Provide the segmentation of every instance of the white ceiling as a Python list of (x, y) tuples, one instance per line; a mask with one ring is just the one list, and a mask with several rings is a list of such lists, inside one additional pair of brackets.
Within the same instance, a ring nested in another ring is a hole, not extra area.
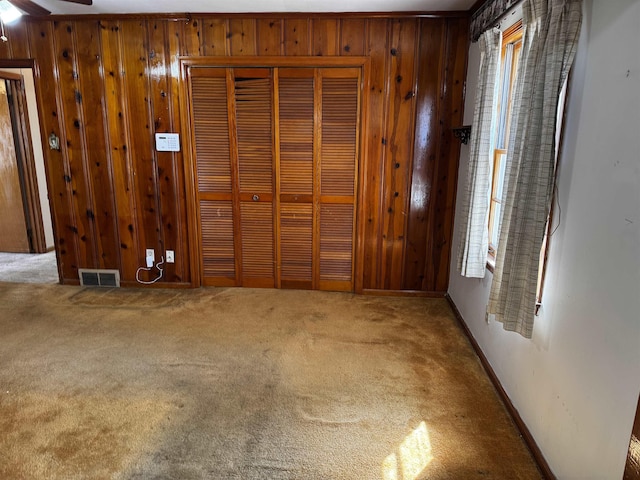
[(100, 14), (123, 13), (175, 13), (179, 12), (208, 13), (249, 13), (272, 12), (385, 12), (419, 11), (423, 12), (468, 10), (476, 0), (93, 0), (93, 6), (86, 6), (58, 0), (33, 0), (38, 4), (56, 14)]

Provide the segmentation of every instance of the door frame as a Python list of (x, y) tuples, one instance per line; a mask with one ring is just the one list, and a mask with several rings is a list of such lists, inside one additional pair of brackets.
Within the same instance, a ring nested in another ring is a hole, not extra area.
[[(20, 180), (30, 253), (43, 253), (47, 252), (45, 236), (36, 172), (35, 161), (32, 144), (31, 130), (28, 115), (24, 76), (11, 72), (0, 72), (0, 80), (11, 82), (11, 99), (9, 103), (10, 113)], [(11, 67), (5, 66), (2, 61), (0, 68), (31, 68), (33, 67)]]
[(191, 287), (198, 287), (202, 285), (202, 270), (199, 256), (201, 240), (198, 216), (195, 151), (195, 132), (191, 125), (192, 107), (189, 89), (189, 69), (194, 68), (230, 68), (245, 67), (268, 68), (288, 67), (311, 68), (360, 68), (362, 72), (360, 122), (360, 126), (357, 164), (358, 172), (357, 179), (354, 254), (354, 291), (361, 294), (363, 290), (364, 233), (365, 229), (362, 198), (366, 198), (366, 173), (367, 144), (370, 66), (370, 57), (358, 56), (337, 57), (333, 56), (306, 56), (286, 57), (282, 56), (210, 57), (187, 57), (179, 57), (180, 67), (179, 87), (180, 91), (180, 119), (183, 136), (182, 142), (187, 214), (187, 237), (189, 248), (188, 260), (192, 274), (191, 279)]
[(636, 480), (640, 479), (640, 402), (640, 397), (639, 397), (634, 424), (631, 435), (628, 451), (625, 469), (623, 476), (623, 480)]

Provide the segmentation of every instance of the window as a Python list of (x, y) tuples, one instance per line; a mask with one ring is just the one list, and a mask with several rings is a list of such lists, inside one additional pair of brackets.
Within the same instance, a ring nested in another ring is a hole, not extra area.
[[(494, 135), (495, 146), (493, 159), (489, 219), (488, 223), (489, 239), (488, 266), (492, 271), (497, 251), (505, 176), (507, 155), (509, 147), (509, 137), (512, 115), (512, 103), (517, 75), (523, 36), (522, 22), (519, 21), (504, 31), (501, 49), (501, 62), (500, 83), (498, 93), (498, 102), (496, 128)], [(540, 254), (537, 288), (537, 300), (539, 308), (542, 298), (548, 249), (548, 241), (553, 232), (554, 215), (553, 206), (545, 228), (545, 234)], [(567, 82), (565, 82), (558, 101), (556, 143), (556, 162), (558, 155), (558, 147), (561, 142), (561, 129), (566, 98)], [(553, 193), (552, 205), (557, 196)]]
[(511, 122), (512, 104), (517, 68), (522, 46), (522, 21), (518, 22), (504, 32), (501, 50), (501, 64), (500, 83), (498, 96), (497, 127), (495, 134), (495, 146), (493, 160), (490, 209), (489, 214), (489, 264), (495, 263), (495, 256), (498, 243), (499, 227), (501, 212), (502, 196), (505, 177), (506, 159), (508, 150), (509, 134)]

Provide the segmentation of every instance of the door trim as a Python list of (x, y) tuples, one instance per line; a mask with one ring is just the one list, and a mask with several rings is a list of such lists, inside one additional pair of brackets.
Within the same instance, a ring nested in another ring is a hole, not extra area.
[(640, 397), (639, 397), (633, 429), (631, 434), (623, 480), (636, 480), (640, 479)]
[(27, 234), (31, 253), (43, 253), (47, 251), (36, 173), (35, 160), (32, 145), (31, 130), (27, 110), (27, 104), (24, 79), (22, 75), (10, 72), (0, 71), (0, 80), (9, 82), (10, 86), (8, 93), (10, 97), (9, 106), (16, 153), (16, 159), (19, 165), (21, 190), (22, 188), (23, 204), (27, 226)]

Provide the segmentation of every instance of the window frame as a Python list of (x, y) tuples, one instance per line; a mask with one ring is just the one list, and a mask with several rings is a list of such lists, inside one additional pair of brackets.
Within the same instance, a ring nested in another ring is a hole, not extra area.
[(491, 167), (491, 181), (489, 214), (487, 227), (488, 229), (489, 247), (487, 259), (487, 267), (493, 272), (496, 257), (497, 245), (492, 244), (494, 228), (498, 228), (499, 221), (496, 217), (496, 206), (502, 203), (502, 199), (497, 197), (497, 193), (500, 186), (498, 180), (500, 168), (500, 162), (505, 160), (508, 152), (509, 135), (512, 117), (512, 103), (519, 58), (522, 46), (523, 30), (522, 20), (518, 20), (504, 31), (501, 46), (501, 67), (498, 104), (496, 112), (496, 134), (498, 133), (499, 123), (503, 108), (502, 95), (504, 91), (506, 46), (514, 44), (514, 50), (509, 72), (509, 84), (507, 96), (508, 102), (506, 108), (507, 113), (504, 128), (504, 148), (499, 148), (495, 144), (493, 150), (493, 159)]

